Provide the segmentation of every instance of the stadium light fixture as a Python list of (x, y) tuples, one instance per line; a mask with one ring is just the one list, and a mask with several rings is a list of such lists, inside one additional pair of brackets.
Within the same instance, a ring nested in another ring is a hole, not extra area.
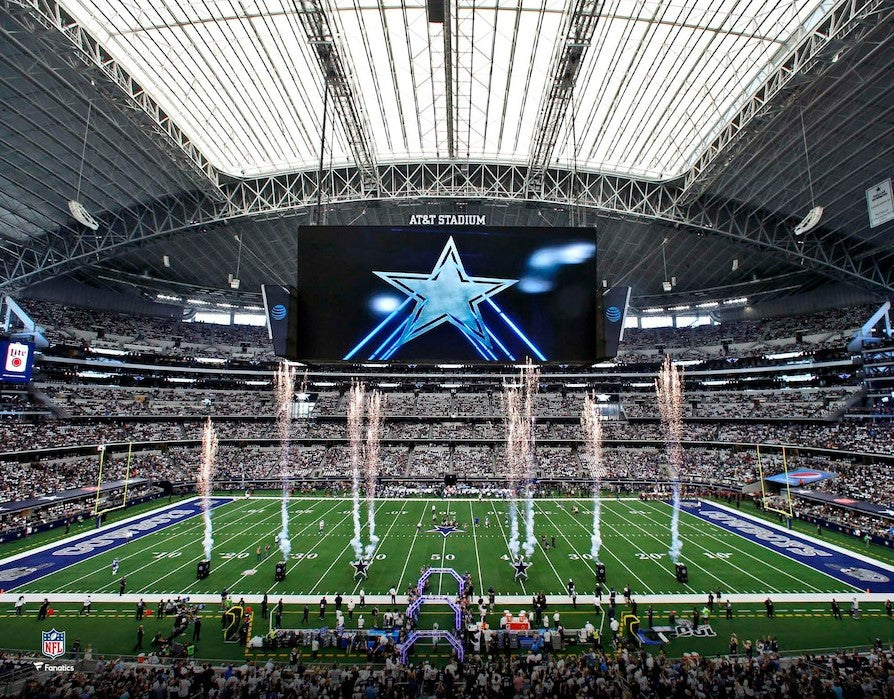
[(806, 139), (806, 133), (803, 116), (803, 107), (800, 112), (800, 117), (803, 145), (804, 145), (806, 169), (812, 207), (805, 217), (798, 223), (794, 230), (795, 236), (800, 236), (808, 232), (817, 226), (821, 219), (824, 210), (822, 206), (818, 206), (815, 199), (810, 164), (809, 152)]
[(99, 224), (96, 220), (86, 209), (80, 200), (82, 177), (86, 153), (86, 148), (92, 110), (92, 100), (88, 100), (88, 108), (82, 147), (82, 151), (75, 198), (68, 201), (68, 209), (74, 219), (89, 229), (94, 230), (98, 230)]

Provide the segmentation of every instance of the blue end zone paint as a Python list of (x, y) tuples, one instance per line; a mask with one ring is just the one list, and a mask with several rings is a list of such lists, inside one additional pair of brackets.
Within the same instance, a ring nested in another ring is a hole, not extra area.
[[(75, 564), (201, 514), (201, 501), (197, 499), (182, 503), (114, 525), (101, 528), (43, 548), (34, 552), (14, 556), (0, 563), (0, 588), (9, 591), (43, 577), (60, 571)], [(233, 502), (233, 498), (211, 498), (212, 508)]]
[(887, 568), (869, 562), (830, 547), (792, 531), (775, 527), (738, 513), (719, 508), (710, 503), (683, 502), (683, 509), (690, 514), (791, 559), (815, 569), (862, 591), (868, 589), (875, 593), (894, 592), (894, 573)]

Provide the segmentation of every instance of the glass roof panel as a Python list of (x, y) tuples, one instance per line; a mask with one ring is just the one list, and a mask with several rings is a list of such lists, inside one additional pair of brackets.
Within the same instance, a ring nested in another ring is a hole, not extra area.
[[(330, 89), (325, 161), (337, 166), (355, 162), (348, 123), (356, 123), (377, 163), (450, 158), (484, 160), (527, 163), (539, 138), (538, 119), (569, 31), (573, 0), (456, 0), (445, 40), (445, 25), (429, 23), (423, 0), (63, 0), (66, 7), (144, 87), (214, 165), (229, 175), (252, 176), (315, 168), (319, 160), (325, 81), (317, 56), (320, 43), (306, 32), (308, 13), (318, 12), (348, 80), (356, 108), (349, 111)], [(831, 11), (832, 0), (604, 0), (592, 39), (586, 43), (573, 97), (550, 163), (657, 179), (681, 176), (792, 48), (797, 40)]]

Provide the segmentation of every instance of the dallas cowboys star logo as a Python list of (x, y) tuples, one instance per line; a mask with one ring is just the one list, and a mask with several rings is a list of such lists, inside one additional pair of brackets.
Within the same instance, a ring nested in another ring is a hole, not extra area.
[(439, 533), (446, 538), (449, 534), (456, 533), (463, 533), (463, 531), (457, 527), (450, 525), (440, 525), (426, 531), (429, 533)]
[(471, 276), (465, 269), (454, 239), (450, 236), (430, 273), (372, 271), (374, 275), (401, 291), (405, 296), (404, 301), (343, 356), (343, 360), (351, 360), (365, 347), (364, 355), (371, 360), (387, 360), (394, 356), (405, 344), (446, 323), (452, 324), (473, 347), (479, 357), (487, 361), (496, 361), (501, 358), (516, 361), (515, 353), (487, 323), (482, 313), (482, 308), (500, 322), (539, 360), (546, 361), (546, 357), (502, 308), (492, 298), (517, 283), (519, 279), (509, 279)]
[(472, 277), (466, 272), (455, 243), (451, 236), (443, 249), (433, 270), (429, 274), (411, 273), (398, 273), (374, 271), (376, 275), (417, 301), (402, 331), (399, 344), (403, 344), (446, 322), (450, 323), (488, 348), (492, 347), (491, 335), (483, 321), (479, 307), (482, 302), (515, 284), (519, 280), (478, 277)]
[(514, 580), (518, 581), (519, 579), (526, 580), (528, 577), (527, 570), (532, 564), (524, 561), (524, 559), (520, 558), (515, 562), (510, 563), (515, 570)]
[(354, 568), (355, 572), (354, 577), (368, 577), (368, 573), (369, 563), (361, 559), (349, 564)]

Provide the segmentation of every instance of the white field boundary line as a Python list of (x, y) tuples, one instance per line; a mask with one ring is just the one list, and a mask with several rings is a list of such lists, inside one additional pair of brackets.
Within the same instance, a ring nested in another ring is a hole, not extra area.
[[(57, 574), (91, 560), (102, 556), (133, 542), (128, 540), (122, 540), (118, 545), (111, 547), (104, 551), (88, 554), (77, 560), (73, 560), (68, 566), (52, 571), (50, 571), (31, 580), (26, 586), (30, 586), (39, 581)], [(66, 546), (81, 539), (85, 535), (79, 535), (69, 540), (58, 540), (52, 544), (21, 554), (17, 554), (7, 560), (11, 562), (18, 560), (24, 555), (30, 555), (34, 553), (58, 546)], [(201, 526), (201, 522), (196, 522), (192, 520), (202, 511), (198, 511), (196, 514), (177, 522), (171, 523), (161, 527), (154, 531), (144, 535), (140, 539), (151, 537), (170, 527), (176, 526), (182, 524), (186, 524), (188, 529), (194, 526)], [(155, 516), (161, 512), (174, 506), (167, 506), (161, 509), (131, 518), (127, 521), (133, 522), (136, 519)], [(94, 569), (94, 570), (71, 581), (72, 584), (91, 576), (99, 573), (100, 569)], [(134, 553), (121, 558), (120, 562), (138, 555), (142, 555), (143, 551), (139, 550)], [(90, 536), (94, 536), (102, 530), (108, 530), (109, 525), (91, 531)], [(80, 591), (75, 594), (86, 594), (90, 591)], [(186, 502), (191, 501), (181, 501), (181, 506)], [(45, 593), (33, 593), (36, 594), (47, 594)], [(200, 498), (195, 498), (192, 500), (197, 500)], [(5, 564), (1, 560), (0, 564)], [(65, 586), (70, 587), (70, 584)]]
[[(784, 527), (747, 515), (743, 515), (747, 520), (759, 526), (766, 526), (790, 538), (796, 538), (808, 544), (815, 545), (821, 548), (826, 547), (843, 555), (852, 557), (863, 562), (873, 565), (890, 572), (894, 573), (894, 568), (882, 562), (852, 552), (832, 544), (827, 544), (819, 539), (797, 533)], [(854, 589), (845, 593), (835, 593), (839, 594), (852, 594), (854, 590), (863, 595), (857, 594), (858, 599), (873, 599), (854, 584), (842, 580), (825, 571), (811, 565), (807, 562), (786, 556), (761, 542), (755, 542), (762, 547), (830, 578), (840, 585), (849, 585)], [(724, 506), (722, 509), (734, 515), (739, 516), (740, 512)], [(715, 502), (708, 500), (704, 501), (710, 506), (716, 506)], [(887, 599), (892, 596), (890, 592), (885, 594)], [(700, 519), (690, 511), (690, 516)], [(747, 537), (732, 531), (744, 539)]]
[(747, 519), (755, 523), (785, 534), (791, 538), (799, 538), (813, 545), (829, 549), (853, 558), (876, 566), (890, 572), (894, 573), (894, 566), (885, 562), (837, 545), (816, 537), (792, 530), (762, 518), (746, 513), (741, 510), (724, 505), (712, 500), (704, 500), (707, 504), (742, 518)]
[[(702, 535), (706, 535), (739, 553), (749, 557), (787, 577), (797, 580), (797, 578), (770, 563), (762, 561), (733, 545), (718, 538), (689, 522), (684, 522), (681, 517), (681, 522), (686, 526)], [(770, 586), (766, 581), (745, 569), (726, 559), (724, 563), (737, 570), (758, 583), (758, 587), (763, 585)], [(698, 563), (691, 556), (680, 556), (694, 567), (704, 571), (719, 582), (723, 582), (719, 577)], [(685, 543), (701, 551), (711, 553), (707, 547), (690, 539), (685, 539)], [(660, 526), (664, 524), (646, 514), (641, 516), (650, 522)], [(646, 508), (657, 515), (661, 514), (661, 510), (650, 506)], [(736, 594), (741, 592), (729, 586), (726, 591)], [(822, 589), (814, 585), (807, 585), (817, 592), (822, 592)]]
[[(221, 531), (227, 526), (235, 524), (256, 514), (252, 512), (243, 512), (240, 506), (229, 514), (240, 515), (227, 522), (220, 523), (219, 528)], [(192, 523), (186, 527), (186, 531), (167, 536), (168, 540), (192, 534), (194, 530), (199, 530), (203, 528), (204, 524), (200, 521)], [(148, 563), (136, 569), (128, 571), (121, 571), (122, 576), (133, 575), (162, 561), (164, 559), (152, 558)], [(68, 588), (75, 584), (101, 573), (102, 568), (98, 568), (69, 581)], [(138, 548), (135, 552), (119, 558), (119, 564), (146, 553), (146, 548)], [(178, 547), (167, 551), (165, 553), (180, 552), (196, 543), (196, 538)], [(110, 551), (106, 551), (92, 556), (88, 556), (73, 565), (85, 563)], [(155, 534), (161, 533), (161, 529), (146, 536), (147, 539)], [(84, 591), (92, 594), (99, 591)], [(184, 520), (177, 524), (189, 522), (189, 520)]]
[[(755, 556), (739, 548), (735, 545), (724, 541), (712, 533), (710, 529), (705, 530), (688, 521), (684, 518), (681, 518), (681, 523), (685, 526), (698, 531), (701, 535), (706, 536), (729, 548), (755, 560), (762, 565), (768, 566), (777, 572), (799, 583), (804, 583), (797, 576), (791, 573), (787, 572), (771, 563), (762, 561)], [(805, 566), (812, 571), (822, 573), (844, 585), (848, 584), (802, 561), (788, 558), (787, 560), (792, 560)], [(649, 509), (658, 515), (661, 511), (654, 502), (650, 502)], [(752, 541), (726, 529), (720, 528), (722, 532), (733, 534), (744, 541)], [(780, 556), (778, 552), (757, 542), (750, 543), (756, 543), (763, 549)], [(817, 592), (822, 592), (822, 589), (814, 585), (807, 585)], [(698, 517), (693, 518), (700, 523), (706, 523), (706, 521)], [(692, 545), (701, 547), (704, 551), (708, 551), (708, 549), (700, 545), (692, 543)], [(684, 509), (680, 511), (692, 515)], [(646, 518), (652, 521), (656, 521), (648, 517)], [(768, 584), (764, 581), (760, 581), (764, 584)], [(755, 576), (749, 574), (753, 579)]]
[[(637, 595), (636, 599), (639, 605), (658, 604), (697, 604), (703, 607), (705, 600), (704, 593), (694, 594), (659, 594)], [(820, 594), (805, 594), (783, 593), (771, 595), (777, 612), (790, 610), (780, 608), (778, 604), (821, 604), (828, 605), (834, 595), (828, 593)], [(75, 603), (80, 606), (84, 599), (84, 593), (25, 593), (26, 603), (38, 603), (48, 598), (52, 603)], [(141, 598), (145, 600), (146, 595), (130, 593), (119, 595), (115, 593), (91, 594), (95, 609), (96, 604), (136, 604)], [(515, 595), (496, 595), (496, 607), (530, 609), (531, 599), (529, 594)], [(724, 595), (724, 600), (728, 597), (733, 600), (734, 611), (739, 604), (754, 604), (759, 611), (768, 594), (748, 594)], [(300, 594), (282, 594), (284, 604), (313, 604), (319, 602), (320, 595)], [(190, 600), (195, 602), (216, 605), (220, 602), (220, 593), (190, 593)], [(860, 602), (881, 603), (893, 596), (886, 593), (854, 594)], [(367, 605), (390, 606), (390, 594), (366, 594)], [(245, 599), (247, 603), (260, 604), (263, 593), (234, 593)], [(9, 612), (14, 613), (12, 605), (18, 598), (18, 594), (13, 592), (0, 595), (0, 603), (10, 603)], [(596, 595), (578, 595), (578, 607), (596, 604)], [(25, 610), (26, 615), (36, 615), (36, 606)], [(830, 615), (827, 605), (821, 612), (825, 615)]]

